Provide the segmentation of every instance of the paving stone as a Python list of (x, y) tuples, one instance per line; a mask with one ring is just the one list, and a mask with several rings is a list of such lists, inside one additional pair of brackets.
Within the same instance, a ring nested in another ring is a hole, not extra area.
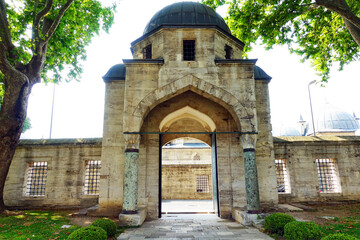
[[(174, 239), (197, 239), (201, 240), (208, 239), (219, 239), (223, 240), (227, 239), (250, 240), (261, 240), (272, 239), (272, 238), (252, 227), (246, 227), (234, 221), (224, 219), (220, 219), (213, 215), (189, 215), (184, 216), (179, 214), (164, 218), (146, 222), (139, 228), (133, 228), (127, 229), (117, 238), (120, 240), (159, 239), (165, 239), (169, 240)], [(188, 219), (192, 216), (195, 218), (190, 220)]]

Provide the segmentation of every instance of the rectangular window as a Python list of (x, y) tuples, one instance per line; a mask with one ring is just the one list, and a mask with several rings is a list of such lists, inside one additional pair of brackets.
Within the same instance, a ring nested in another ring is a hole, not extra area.
[(183, 60), (186, 61), (194, 61), (195, 59), (195, 40), (183, 40)]
[(279, 193), (290, 193), (290, 186), (289, 177), (286, 165), (286, 161), (283, 159), (279, 159), (275, 160), (276, 173), (277, 181), (277, 188)]
[(86, 165), (85, 180), (85, 187), (84, 185), (85, 194), (90, 195), (98, 195), (99, 193), (100, 175), (101, 161), (97, 161), (89, 160), (91, 161), (87, 161)]
[(337, 179), (337, 175), (335, 167), (335, 163), (334, 159), (329, 159), (325, 158), (327, 159), (316, 159), (316, 163), (318, 172), (318, 176), (320, 188), (320, 192), (325, 193), (329, 193), (340, 192), (338, 183)]
[(25, 194), (27, 196), (32, 196), (36, 197), (41, 196), (45, 196), (45, 192), (47, 175), (47, 171), (48, 163), (46, 162), (30, 162), (29, 165), (27, 173), (26, 189)]
[(224, 48), (225, 52), (225, 59), (232, 59), (233, 50), (230, 46), (226, 45), (225, 46), (225, 50)]
[(143, 59), (152, 59), (152, 46), (151, 44), (149, 45), (144, 48), (143, 49)]
[(197, 192), (200, 193), (208, 193), (209, 191), (209, 177), (206, 175), (200, 175), (198, 176), (197, 177), (197, 183), (196, 181), (197, 188)]

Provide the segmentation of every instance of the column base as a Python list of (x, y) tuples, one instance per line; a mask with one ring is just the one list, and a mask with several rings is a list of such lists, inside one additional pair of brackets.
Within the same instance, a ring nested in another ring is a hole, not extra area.
[(259, 214), (249, 213), (238, 208), (234, 208), (236, 209), (233, 209), (233, 215), (232, 215), (234, 219), (235, 220), (240, 223), (247, 226), (256, 225), (259, 221), (263, 221), (261, 214), (259, 217)]
[(145, 220), (147, 213), (146, 208), (141, 208), (135, 213), (120, 213), (119, 216), (119, 225), (122, 226), (141, 226), (142, 224)]

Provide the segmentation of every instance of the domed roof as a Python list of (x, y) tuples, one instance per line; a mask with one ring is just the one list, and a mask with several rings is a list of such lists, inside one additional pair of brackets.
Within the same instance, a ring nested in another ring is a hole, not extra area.
[(231, 35), (230, 29), (225, 22), (222, 17), (209, 7), (197, 2), (178, 2), (170, 5), (164, 8), (155, 14), (146, 26), (143, 34), (145, 35), (160, 28), (164, 26), (169, 27), (216, 27), (225, 32)]
[(254, 79), (257, 80), (265, 80), (269, 81), (273, 78), (269, 76), (264, 70), (259, 67), (255, 65), (254, 68)]
[(315, 128), (316, 132), (351, 132), (355, 131), (359, 129), (359, 125), (354, 116), (333, 106), (327, 103), (322, 107), (322, 110), (314, 113), (315, 123)]
[(282, 127), (279, 131), (279, 136), (301, 136), (300, 132), (294, 127), (290, 126), (286, 126)]
[(112, 66), (104, 76), (103, 75), (103, 79), (106, 83), (106, 81), (117, 80), (125, 80), (126, 73), (126, 69), (124, 64), (119, 64)]

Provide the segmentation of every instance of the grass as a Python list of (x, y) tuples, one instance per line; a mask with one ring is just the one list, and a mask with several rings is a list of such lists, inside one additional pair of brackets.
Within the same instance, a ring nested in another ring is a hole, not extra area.
[(360, 205), (357, 205), (350, 209), (351, 214), (350, 215), (350, 216), (343, 218), (335, 218), (334, 221), (326, 223), (326, 225), (324, 225), (320, 226), (320, 227), (325, 235), (328, 235), (334, 233), (342, 233), (350, 235), (356, 237), (360, 239)]
[[(344, 211), (349, 212), (349, 216), (342, 218), (335, 217), (334, 220), (330, 220), (328, 221), (323, 225), (319, 225), (320, 228), (322, 232), (323, 237), (331, 234), (338, 233), (342, 233), (359, 238), (360, 240), (360, 204), (355, 204), (357, 205), (353, 205), (347, 206), (349, 205), (339, 206), (337, 207), (339, 211)], [(267, 232), (264, 233), (266, 233), (273, 238), (277, 240), (285, 240), (285, 238), (276, 234), (272, 234)]]
[(38, 211), (22, 211), (20, 212), (14, 212), (14, 215), (9, 216), (5, 215), (0, 215), (0, 239), (12, 239), (16, 240), (25, 239), (37, 240), (50, 239), (67, 239), (68, 235), (72, 232), (81, 227), (74, 225), (67, 229), (60, 228), (64, 225), (70, 225), (70, 220), (66, 212)]

